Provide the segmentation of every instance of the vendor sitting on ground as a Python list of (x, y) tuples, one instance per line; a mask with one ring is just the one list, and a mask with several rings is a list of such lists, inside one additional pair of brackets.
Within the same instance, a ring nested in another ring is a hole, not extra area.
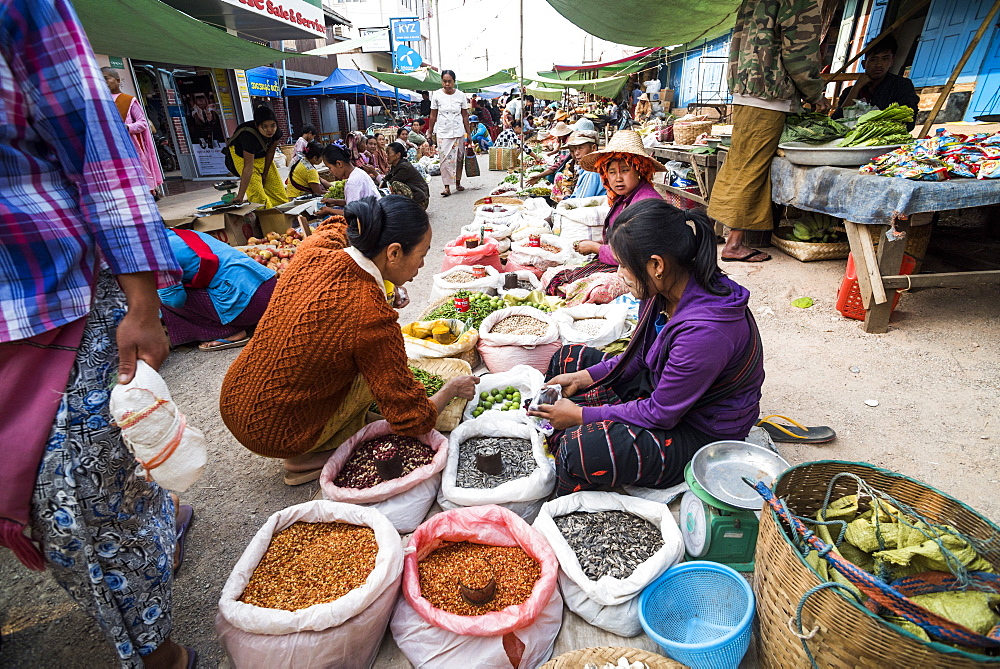
[[(586, 197), (606, 196), (607, 191), (600, 174), (584, 169), (580, 163), (584, 156), (588, 155), (597, 150), (597, 133), (593, 131), (574, 131), (565, 144), (571, 153), (576, 171), (574, 185), (571, 194), (563, 199), (588, 198)], [(559, 180), (557, 175), (557, 184)]]
[(406, 156), (406, 151), (402, 144), (393, 141), (386, 149), (388, 159), (389, 169), (382, 183), (389, 188), (390, 192), (408, 197), (426, 210), (429, 202), (429, 184)]
[(273, 163), (273, 158), (282, 134), (277, 124), (273, 111), (264, 104), (254, 108), (252, 120), (239, 125), (229, 139), (225, 151), (225, 163), (230, 172), (239, 177), (239, 186), (232, 203), (239, 203), (245, 200), (262, 204), (266, 207), (273, 207), (288, 201), (278, 170)]
[(700, 447), (718, 440), (744, 440), (758, 417), (764, 371), (760, 337), (748, 307), (749, 291), (723, 275), (717, 265), (715, 236), (711, 223), (701, 213), (685, 212), (657, 199), (629, 206), (611, 232), (610, 247), (620, 264), (618, 272), (640, 303), (640, 322), (625, 353), (607, 360), (601, 351), (581, 345), (564, 346), (552, 358), (547, 375), (550, 385), (561, 385), (564, 398), (531, 414), (548, 419), (558, 431), (554, 437), (558, 495), (608, 486), (634, 485), (649, 488), (665, 488), (682, 482), (685, 466)]
[(323, 161), (334, 180), (344, 180), (344, 199), (324, 198), (322, 201), (325, 206), (316, 212), (319, 216), (325, 215), (330, 216), (343, 215), (343, 208), (351, 202), (371, 196), (377, 198), (381, 195), (378, 190), (375, 183), (367, 172), (355, 166), (348, 151), (334, 144), (330, 144), (323, 151)]
[(565, 123), (560, 121), (549, 131), (549, 135), (545, 141), (549, 149), (546, 154), (546, 168), (542, 171), (531, 176), (527, 181), (530, 186), (543, 179), (554, 184), (554, 176), (567, 167), (572, 160), (572, 156), (565, 146), (567, 139), (573, 130)]
[(218, 350), (243, 346), (250, 340), (248, 329), (256, 326), (266, 310), (276, 283), (275, 272), (263, 266), (244, 253), (209, 235), (191, 230), (170, 229), (167, 234), (171, 249), (183, 271), (182, 282), (159, 290), (161, 314), (172, 347), (198, 341), (200, 350)]
[(478, 116), (472, 115), (468, 118), (473, 131), (470, 140), (478, 147), (480, 151), (487, 152), (492, 145), (486, 125), (480, 121)]
[(311, 141), (306, 146), (303, 152), (295, 155), (291, 164), (288, 177), (285, 183), (286, 194), (290, 200), (303, 195), (323, 195), (330, 187), (330, 183), (319, 176), (316, 166), (322, 163), (323, 146), (315, 141)]
[(416, 437), (433, 429), (439, 413), (452, 398), (472, 399), (479, 378), (467, 375), (450, 380), (430, 399), (409, 369), (397, 313), (389, 306), (383, 284), (386, 279), (399, 287), (415, 278), (430, 247), (432, 234), (428, 216), (416, 203), (402, 196), (391, 195), (379, 200), (368, 198), (350, 203), (346, 208), (347, 225), (325, 225), (299, 246), (295, 261), (283, 275), (271, 304), (251, 341), (228, 370), (221, 390), (220, 411), (226, 425), (240, 443), (259, 456), (284, 459), (285, 481), (291, 486), (317, 479), (330, 453), (362, 427), (368, 409), (374, 399), (396, 434)]
[[(898, 47), (894, 37), (890, 35), (881, 40), (867, 52), (862, 62), (865, 73), (855, 85), (844, 90), (840, 97), (837, 108), (832, 116), (835, 120), (843, 117), (843, 108), (852, 105), (859, 99), (880, 109), (885, 109), (893, 103), (910, 107), (916, 117), (919, 98), (910, 79), (893, 74), (889, 71), (893, 65)], [(915, 124), (911, 122), (906, 124), (908, 130), (912, 130)]]
[(640, 135), (632, 130), (620, 130), (614, 134), (605, 149), (590, 153), (582, 157), (579, 162), (584, 169), (598, 172), (605, 187), (611, 208), (605, 220), (603, 231), (603, 242), (583, 240), (574, 243), (574, 250), (582, 255), (597, 254), (597, 258), (582, 267), (563, 270), (555, 275), (545, 288), (547, 295), (562, 296), (560, 288), (597, 273), (615, 273), (619, 265), (606, 241), (617, 219), (627, 207), (637, 202), (648, 199), (662, 199), (651, 183), (654, 172), (665, 171), (664, 166), (645, 152)]

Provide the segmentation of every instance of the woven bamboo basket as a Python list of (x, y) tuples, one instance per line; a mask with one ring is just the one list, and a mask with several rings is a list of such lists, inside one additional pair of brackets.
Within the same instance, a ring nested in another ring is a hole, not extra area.
[[(452, 358), (423, 358), (408, 360), (408, 364), (432, 374), (440, 376), (446, 381), (459, 376), (467, 376), (472, 374), (472, 368), (470, 364), (463, 360)], [(449, 432), (455, 429), (461, 421), (464, 410), (468, 401), (460, 398), (455, 398), (448, 403), (445, 408), (439, 415), (435, 428), (440, 432)]]
[(489, 164), (488, 169), (494, 171), (508, 170), (518, 166), (519, 162), (518, 158), (519, 148), (511, 148), (491, 147), (489, 150)]
[(692, 121), (690, 122), (676, 122), (673, 124), (674, 134), (674, 144), (678, 145), (687, 146), (693, 145), (696, 139), (703, 133), (710, 132), (714, 122), (712, 121)]
[(507, 196), (487, 196), (474, 202), (474, 208), (482, 205), (491, 204), (523, 205), (524, 201), (518, 198)]
[[(921, 225), (910, 228), (907, 237), (907, 243), (904, 252), (914, 258), (916, 262), (913, 274), (919, 273), (928, 248), (934, 225)], [(877, 251), (880, 240), (884, 239), (889, 226), (885, 225), (865, 225)]]
[[(990, 666), (1000, 667), (1000, 657), (990, 657), (968, 652), (940, 643), (926, 642), (873, 614), (850, 598), (830, 588), (813, 594), (804, 605), (802, 620), (805, 633), (817, 632), (807, 642), (818, 666), (845, 669), (860, 667), (911, 667), (958, 668)], [(756, 568), (753, 586), (757, 600), (757, 628), (753, 637), (762, 669), (781, 669), (810, 666), (799, 639), (789, 628), (789, 619), (794, 620), (796, 609), (805, 592), (824, 581), (807, 564), (787, 537), (773, 511), (767, 510), (762, 514), (756, 552)], [(914, 479), (864, 463), (836, 461), (817, 461), (792, 467), (780, 476), (774, 487), (775, 496), (785, 499), (791, 512), (812, 518), (822, 505), (830, 481), (836, 473), (848, 472), (858, 475), (870, 485), (909, 505), (936, 522), (950, 524), (966, 535), (986, 541), (992, 539), (989, 549), (980, 554), (1000, 571), (1000, 528), (963, 503)], [(831, 499), (857, 492), (855, 483), (845, 477), (837, 481)]]
[(800, 261), (805, 262), (823, 260), (846, 259), (850, 251), (850, 246), (848, 241), (824, 243), (806, 242), (782, 238), (782, 234), (792, 232), (790, 227), (780, 227), (771, 235), (771, 245), (778, 248), (788, 255)]
[(643, 662), (651, 669), (684, 669), (686, 666), (660, 655), (640, 649), (621, 647), (593, 647), (567, 652), (541, 665), (541, 669), (583, 669), (587, 663), (593, 663), (600, 667), (609, 662), (613, 664), (617, 663), (620, 657), (624, 657), (630, 662)]

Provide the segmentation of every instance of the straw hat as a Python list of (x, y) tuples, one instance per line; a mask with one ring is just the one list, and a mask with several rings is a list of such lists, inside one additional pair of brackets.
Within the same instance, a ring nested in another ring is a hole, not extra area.
[(555, 117), (557, 121), (564, 121), (568, 119), (570, 115), (569, 113), (565, 111), (561, 111)]
[(598, 159), (607, 154), (620, 153), (632, 154), (644, 158), (656, 172), (666, 171), (665, 167), (646, 152), (640, 135), (633, 130), (618, 130), (612, 137), (605, 148), (591, 153), (581, 158), (579, 164), (586, 170), (595, 172), (595, 164)]
[(573, 132), (565, 144), (566, 147), (579, 146), (587, 144), (598, 144), (598, 139), (596, 131), (577, 130)]
[(574, 131), (569, 125), (562, 121), (560, 121), (550, 130), (550, 134), (557, 137), (561, 137), (569, 135)]

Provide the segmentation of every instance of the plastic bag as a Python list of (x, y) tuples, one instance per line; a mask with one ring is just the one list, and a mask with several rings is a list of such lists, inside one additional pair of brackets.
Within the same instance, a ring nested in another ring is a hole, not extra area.
[(144, 361), (138, 359), (134, 379), (128, 384), (115, 386), (110, 393), (109, 412), (121, 429), (124, 442), (139, 464), (139, 474), (169, 490), (183, 492), (199, 479), (207, 462), (207, 447), (204, 435), (200, 430), (187, 424), (186, 417), (178, 410), (162, 377)]
[[(626, 305), (598, 304), (584, 304), (578, 306), (559, 309), (552, 315), (559, 328), (562, 343), (567, 345), (574, 344), (584, 344), (591, 347), (600, 348), (606, 346), (621, 337), (627, 326), (626, 321), (630, 308)], [(605, 323), (602, 328), (594, 334), (588, 334), (575, 328), (575, 321), (588, 318), (605, 318)]]
[(572, 243), (558, 236), (547, 234), (542, 234), (540, 239), (541, 243), (558, 248), (556, 252), (549, 251), (540, 247), (529, 247), (527, 239), (515, 240), (511, 246), (510, 256), (513, 261), (522, 265), (530, 265), (543, 270), (554, 266), (569, 264), (580, 257), (572, 250)]
[[(477, 349), (490, 371), (494, 373), (506, 371), (517, 365), (526, 364), (540, 371), (546, 370), (552, 356), (561, 345), (558, 328), (550, 315), (533, 307), (520, 306), (505, 308), (492, 313), (485, 318), (480, 328), (480, 339)], [(548, 327), (544, 335), (518, 335), (489, 332), (501, 319), (514, 315), (530, 316), (546, 323)]]
[[(500, 275), (499, 290), (499, 294), (504, 296), (509, 294), (521, 298), (525, 297), (531, 292), (538, 290), (542, 290), (542, 286), (537, 276), (531, 270), (521, 270), (513, 271), (508, 268), (507, 271)], [(529, 290), (518, 288), (508, 289), (504, 288), (505, 277), (507, 273), (512, 273), (516, 275), (519, 281), (525, 281), (531, 284), (532, 288)]]
[[(505, 507), (529, 521), (534, 519), (545, 500), (555, 487), (555, 471), (554, 460), (547, 456), (542, 436), (530, 425), (512, 418), (505, 418), (500, 414), (489, 412), (478, 418), (461, 423), (449, 436), (449, 455), (437, 501), (445, 509), (493, 504)], [(532, 451), (538, 467), (527, 476), (503, 483), (493, 488), (463, 488), (456, 485), (460, 445), (467, 440), (479, 437), (510, 437), (528, 439), (532, 442)]]
[[(483, 235), (489, 237), (499, 240), (508, 238), (519, 226), (520, 220), (512, 222), (512, 225), (506, 225), (488, 222), (476, 221), (461, 228), (460, 235), (467, 237), (478, 237)], [(488, 224), (492, 226), (493, 230), (485, 232), (481, 229), (484, 224)]]
[(552, 234), (551, 229), (547, 226), (540, 225), (534, 222), (533, 224), (520, 227), (511, 234), (511, 241), (526, 241), (530, 235), (536, 234), (540, 236)]
[[(544, 384), (544, 375), (538, 370), (526, 365), (518, 365), (505, 372), (482, 375), (476, 391), (490, 393), (493, 389), (511, 387), (518, 390), (525, 399), (532, 397), (539, 391)], [(502, 412), (498, 409), (489, 409), (482, 415), (499, 416), (504, 416), (527, 423), (527, 415), (524, 408), (512, 411)], [(474, 420), (473, 412), (477, 408), (479, 401), (478, 396), (467, 404), (464, 413), (464, 420)]]
[(459, 338), (450, 344), (442, 344), (431, 338), (423, 338), (412, 336), (412, 326), (419, 324), (425, 324), (434, 321), (418, 321), (401, 327), (407, 357), (412, 359), (427, 358), (442, 358), (455, 357), (475, 347), (479, 339), (478, 331), (467, 326), (465, 322), (455, 319), (439, 319), (447, 321), (451, 326), (453, 334), (457, 334)]
[[(562, 621), (562, 599), (557, 588), (558, 564), (556, 557), (542, 536), (514, 514), (497, 506), (483, 506), (444, 512), (433, 517), (419, 527), (410, 540), (405, 561), (403, 595), (397, 603), (390, 625), (395, 643), (416, 668), (451, 668), (502, 669), (538, 667), (550, 658)], [(541, 574), (528, 599), (523, 604), (479, 616), (460, 616), (434, 608), (420, 593), (418, 562), (445, 541), (464, 541), (501, 546), (520, 546), (540, 564)]]
[(520, 205), (510, 204), (482, 204), (475, 208), (474, 220), (472, 225), (477, 231), (482, 224), (487, 223), (495, 227), (499, 226), (511, 229), (520, 224), (523, 210)]
[[(216, 623), (216, 631), (220, 642), (234, 667), (316, 668), (327, 667), (368, 668), (375, 659), (400, 586), (403, 564), (403, 553), (398, 534), (389, 521), (375, 509), (323, 500), (317, 500), (289, 507), (272, 514), (251, 540), (223, 587)], [(262, 608), (238, 601), (274, 535), (297, 521), (312, 522), (344, 522), (372, 527), (378, 546), (375, 567), (364, 584), (336, 600), (295, 611)]]
[(435, 302), (460, 290), (486, 291), (490, 289), (498, 289), (502, 281), (496, 267), (485, 265), (486, 277), (462, 283), (449, 281), (448, 277), (460, 271), (473, 274), (473, 267), (469, 265), (457, 265), (433, 276), (433, 282), (429, 298), (429, 302)]
[(564, 200), (557, 205), (553, 219), (554, 227), (558, 232), (559, 236), (571, 242), (586, 240), (593, 241), (601, 241), (603, 237), (603, 224), (610, 210), (606, 196), (596, 196), (585, 198), (575, 198)]
[(457, 266), (487, 265), (498, 271), (502, 271), (497, 240), (490, 238), (485, 239), (484, 243), (474, 248), (466, 248), (465, 241), (468, 237), (463, 235), (457, 239), (447, 243), (444, 251), (445, 255), (440, 272), (445, 272)]
[[(632, 637), (642, 632), (638, 614), (639, 608), (638, 594), (667, 569), (680, 561), (684, 552), (683, 539), (668, 506), (641, 499), (607, 492), (584, 491), (559, 497), (544, 504), (533, 526), (545, 536), (556, 554), (560, 564), (560, 587), (569, 608), (591, 624), (621, 636)], [(575, 553), (555, 524), (552, 519), (575, 512), (595, 512), (600, 511), (625, 511), (646, 519), (659, 528), (663, 539), (663, 545), (654, 555), (638, 566), (628, 578), (618, 579), (607, 575), (596, 581), (589, 579), (584, 572)]]
[(435, 429), (418, 438), (437, 452), (429, 464), (419, 467), (399, 478), (383, 482), (366, 489), (345, 488), (336, 486), (334, 481), (356, 448), (363, 442), (392, 433), (391, 425), (385, 420), (372, 423), (364, 427), (335, 450), (324, 467), (319, 480), (324, 498), (333, 501), (370, 506), (381, 512), (393, 525), (400, 534), (412, 532), (423, 520), (435, 499), (440, 485), (441, 474), (447, 462), (447, 439)]
[(529, 197), (524, 200), (523, 211), (526, 216), (542, 221), (546, 223), (550, 222), (553, 211), (552, 207), (548, 205), (544, 198), (536, 197)]

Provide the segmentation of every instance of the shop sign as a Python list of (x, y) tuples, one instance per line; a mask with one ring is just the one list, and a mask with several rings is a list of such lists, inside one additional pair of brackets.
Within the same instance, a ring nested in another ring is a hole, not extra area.
[(415, 41), (419, 41), (421, 37), (420, 22), (418, 18), (392, 19), (393, 38), (396, 43)]
[(124, 65), (123, 58), (119, 56), (109, 56), (109, 67), (117, 69), (124, 69)]
[(391, 51), (391, 47), (389, 29), (384, 27), (359, 28), (359, 37), (366, 37), (372, 35), (378, 35), (379, 39), (362, 46), (362, 53), (387, 52)]
[(399, 44), (393, 54), (394, 66), (394, 70), (400, 73), (407, 74), (419, 69), (423, 61), (422, 57), (416, 50), (401, 44)]
[(270, 16), (306, 30), (320, 37), (325, 37), (326, 31), (324, 17), (322, 8), (313, 5), (303, 0), (222, 0), (228, 4), (245, 8), (252, 12)]
[(279, 77), (275, 68), (265, 67), (258, 67), (246, 71), (246, 77), (249, 94), (256, 97), (281, 97), (281, 89)]

